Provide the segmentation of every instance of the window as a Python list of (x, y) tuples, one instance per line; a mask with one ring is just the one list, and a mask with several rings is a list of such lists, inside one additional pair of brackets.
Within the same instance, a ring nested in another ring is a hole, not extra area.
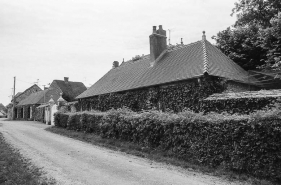
[(30, 107), (30, 118), (32, 118), (32, 107)]
[(24, 118), (24, 108), (22, 108), (21, 111), (21, 118)]

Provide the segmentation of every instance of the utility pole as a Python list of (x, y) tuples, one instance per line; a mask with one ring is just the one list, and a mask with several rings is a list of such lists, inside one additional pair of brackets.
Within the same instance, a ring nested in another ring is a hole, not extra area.
[(13, 95), (13, 103), (12, 116), (12, 120), (16, 119), (15, 118), (15, 112), (14, 114), (15, 110), (15, 87), (16, 81), (16, 77), (14, 77), (14, 82)]
[(44, 104), (45, 102), (45, 86), (47, 85), (43, 85), (44, 89), (43, 88), (44, 94)]

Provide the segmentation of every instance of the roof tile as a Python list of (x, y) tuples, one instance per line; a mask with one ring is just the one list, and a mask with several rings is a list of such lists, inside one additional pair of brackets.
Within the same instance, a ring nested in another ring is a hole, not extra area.
[(186, 45), (178, 45), (174, 47), (169, 47), (166, 53), (154, 65), (150, 65), (149, 55), (144, 56), (139, 60), (122, 63), (119, 67), (112, 69), (107, 73), (91, 87), (77, 97), (79, 99), (108, 93), (117, 92), (150, 86), (192, 78), (202, 76), (208, 67), (207, 71), (209, 75), (227, 78), (232, 80), (239, 81), (246, 83), (248, 82), (248, 73), (226, 56), (214, 46), (206, 40), (200, 41)]

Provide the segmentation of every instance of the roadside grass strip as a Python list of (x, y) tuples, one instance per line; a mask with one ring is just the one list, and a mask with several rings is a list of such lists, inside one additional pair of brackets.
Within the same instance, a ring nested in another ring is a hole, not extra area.
[(165, 163), (171, 165), (178, 166), (191, 171), (204, 173), (204, 174), (216, 176), (228, 179), (228, 180), (233, 181), (245, 182), (245, 184), (260, 185), (272, 185), (276, 183), (265, 180), (255, 178), (246, 174), (235, 173), (235, 172), (220, 168), (213, 168), (206, 166), (194, 164), (182, 159), (167, 151), (162, 150), (149, 147), (144, 147), (139, 145), (135, 143), (114, 139), (110, 138), (103, 138), (100, 136), (93, 133), (81, 132), (73, 130), (68, 130), (64, 128), (54, 126), (46, 129), (47, 131), (74, 139), (89, 143), (98, 146), (107, 148), (113, 150), (123, 152), (127, 154), (149, 159), (153, 161)]
[(6, 142), (1, 132), (0, 135), (0, 185), (52, 185), (56, 184), (55, 180), (53, 179), (49, 179), (46, 177), (44, 177), (44, 172), (39, 168), (33, 165), (32, 165), (30, 161), (22, 157), (20, 153)]

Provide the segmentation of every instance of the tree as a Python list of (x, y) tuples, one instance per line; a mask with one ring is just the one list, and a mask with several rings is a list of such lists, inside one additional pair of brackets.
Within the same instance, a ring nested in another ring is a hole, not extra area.
[(281, 0), (239, 0), (239, 2), (235, 3), (235, 7), (232, 11), (232, 15), (237, 14), (237, 20), (234, 25), (218, 33), (217, 36), (212, 36), (216, 41), (216, 46), (220, 49), (234, 61), (242, 67), (247, 70), (262, 68), (280, 69), (281, 66), (280, 61), (280, 54), (281, 52), (280, 47), (281, 41), (280, 36), (281, 14), (277, 14), (281, 9)]
[(238, 3), (235, 3), (235, 7), (232, 11), (232, 15), (235, 14), (237, 15), (237, 20), (234, 26), (237, 27), (242, 26), (246, 26), (250, 24), (253, 25), (258, 25), (264, 27), (262, 28), (266, 28), (270, 26), (270, 20), (281, 11), (281, 1), (279, 0), (239, 0)]
[(268, 69), (275, 69), (280, 70), (281, 68), (281, 13), (280, 13), (274, 17), (270, 20), (270, 27), (267, 28), (262, 30), (261, 33), (261, 39), (263, 40), (262, 44), (261, 44), (263, 48), (265, 48), (267, 52), (266, 53), (267, 58), (264, 65), (261, 67)]

